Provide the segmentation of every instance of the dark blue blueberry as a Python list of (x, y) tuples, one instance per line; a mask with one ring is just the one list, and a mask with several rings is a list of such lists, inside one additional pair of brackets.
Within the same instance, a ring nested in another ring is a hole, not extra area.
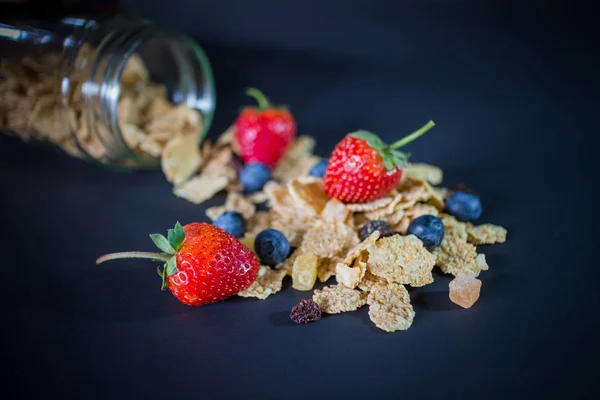
[(258, 191), (262, 189), (265, 184), (271, 179), (271, 172), (269, 168), (265, 165), (260, 163), (251, 163), (242, 168), (240, 175), (240, 180), (243, 186), (246, 193), (253, 193)]
[(429, 250), (432, 250), (440, 244), (444, 235), (444, 225), (440, 219), (432, 215), (424, 215), (414, 219), (410, 224), (407, 230), (408, 235), (412, 234), (418, 237), (422, 241), (425, 248)]
[(456, 192), (448, 197), (445, 202), (448, 213), (462, 221), (467, 221), (471, 222), (474, 221), (480, 217), (482, 212), (482, 206), (479, 197), (473, 194), (462, 192)]
[(359, 237), (362, 242), (369, 237), (374, 231), (379, 230), (381, 234), (380, 237), (389, 236), (393, 234), (388, 223), (384, 221), (380, 220), (370, 220), (361, 226), (359, 230)]
[(310, 175), (317, 178), (322, 178), (325, 173), (328, 164), (328, 160), (321, 160), (312, 167), (309, 172)]
[(246, 222), (241, 214), (237, 212), (233, 211), (226, 211), (215, 219), (212, 224), (230, 233), (236, 237), (241, 237), (244, 235), (246, 228)]
[(266, 229), (258, 234), (255, 239), (254, 249), (262, 264), (271, 266), (275, 266), (285, 260), (289, 254), (290, 250), (290, 245), (288, 240), (280, 231), (273, 229)]

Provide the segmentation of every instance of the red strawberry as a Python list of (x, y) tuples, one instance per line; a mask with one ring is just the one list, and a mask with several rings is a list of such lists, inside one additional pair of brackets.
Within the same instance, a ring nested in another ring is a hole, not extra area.
[(286, 107), (273, 107), (263, 93), (256, 89), (247, 89), (247, 94), (255, 98), (258, 103), (258, 107), (247, 107), (242, 110), (235, 123), (235, 138), (240, 149), (241, 155), (245, 163), (258, 162), (274, 168), (296, 136), (296, 123), (292, 115)]
[(221, 301), (247, 288), (255, 281), (259, 268), (259, 262), (255, 254), (232, 235), (218, 227), (205, 223), (193, 223), (183, 226), (177, 222), (174, 229), (168, 229), (168, 239), (158, 233), (149, 236), (163, 253), (128, 252), (109, 254), (98, 258), (97, 263), (120, 258), (145, 258), (164, 262), (163, 269), (158, 268), (159, 275), (163, 280), (162, 290), (169, 288), (174, 296), (183, 303), (192, 306), (197, 306)]
[(323, 179), (325, 191), (328, 196), (347, 203), (362, 203), (376, 200), (388, 194), (398, 185), (402, 175), (402, 168), (408, 160), (409, 155), (396, 150), (425, 133), (435, 125), (432, 120), (420, 129), (391, 145), (384, 144), (381, 139), (371, 132), (359, 131), (347, 135), (337, 144), (331, 156)]

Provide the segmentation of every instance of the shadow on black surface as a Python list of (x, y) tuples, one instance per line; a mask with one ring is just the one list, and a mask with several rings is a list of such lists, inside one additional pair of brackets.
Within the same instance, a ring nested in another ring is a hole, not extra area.
[(451, 311), (459, 309), (460, 307), (450, 301), (448, 291), (437, 291), (435, 292), (414, 292), (411, 296), (411, 301), (418, 314), (420, 308), (421, 309), (429, 311)]
[(279, 327), (282, 326), (292, 326), (296, 324), (290, 319), (290, 313), (287, 311), (281, 311), (279, 312), (275, 312), (271, 314), (269, 318), (271, 325)]
[[(194, 308), (186, 306), (178, 302), (168, 290), (161, 293), (158, 280), (153, 275), (152, 267), (147, 271), (139, 272), (142, 267), (128, 270), (93, 269), (84, 273), (77, 273), (64, 276), (59, 286), (40, 286), (27, 290), (28, 294), (22, 297), (27, 300), (22, 306), (43, 307), (57, 319), (80, 321), (120, 322), (146, 321), (165, 318), (194, 311)], [(132, 291), (132, 285), (137, 287)]]
[(376, 334), (384, 336), (389, 334), (389, 333), (380, 329), (372, 322), (368, 313), (368, 306), (365, 306), (360, 309), (354, 312), (347, 313), (345, 314), (355, 318), (361, 319), (362, 323), (369, 327), (370, 331)]

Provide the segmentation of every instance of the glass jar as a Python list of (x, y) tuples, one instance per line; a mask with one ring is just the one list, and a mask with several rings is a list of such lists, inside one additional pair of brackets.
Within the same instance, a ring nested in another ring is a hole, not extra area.
[(66, 17), (55, 21), (1, 21), (0, 26), (0, 130), (11, 133), (25, 140), (37, 140), (54, 144), (73, 156), (112, 166), (132, 168), (155, 168), (160, 165), (160, 156), (170, 140), (178, 135), (196, 135), (199, 143), (210, 127), (215, 106), (215, 89), (210, 63), (200, 46), (185, 35), (139, 17), (113, 15), (99, 18)]

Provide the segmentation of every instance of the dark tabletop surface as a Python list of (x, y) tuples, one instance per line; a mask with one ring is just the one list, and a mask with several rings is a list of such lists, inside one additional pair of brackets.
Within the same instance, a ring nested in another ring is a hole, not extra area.
[[(484, 207), (482, 221), (504, 225), (509, 231), (507, 243), (483, 248), (491, 268), (480, 277), (483, 282), (481, 298), (471, 310), (460, 309), (447, 299), (448, 277), (435, 273), (435, 284), (410, 291), (417, 316), (410, 330), (391, 334), (378, 330), (369, 320), (367, 307), (352, 313), (329, 316), (314, 324), (296, 326), (287, 317), (292, 305), (311, 294), (292, 290), (288, 281), (283, 291), (266, 301), (236, 298), (217, 304), (193, 309), (181, 304), (168, 292), (161, 292), (153, 263), (119, 261), (96, 267), (94, 261), (101, 253), (123, 250), (151, 250), (148, 233), (165, 231), (175, 222), (205, 221), (204, 208), (175, 197), (160, 172), (112, 172), (9, 137), (0, 136), (0, 208), (4, 311), (2, 358), (9, 371), (3, 374), (3, 392), (18, 398), (45, 398), (51, 393), (79, 399), (103, 398), (305, 399), (312, 398), (515, 398), (594, 398), (599, 326), (596, 243), (595, 151), (591, 138), (597, 133), (596, 56), (578, 23), (557, 24), (557, 15), (507, 14), (458, 9), (453, 12), (434, 3), (428, 8), (385, 19), (387, 26), (368, 22), (377, 19), (368, 13), (353, 21), (371, 37), (337, 26), (323, 41), (314, 41), (308, 22), (306, 46), (289, 36), (290, 49), (284, 50), (277, 38), (254, 45), (206, 42), (218, 83), (218, 106), (211, 137), (225, 129), (245, 101), (243, 89), (250, 85), (261, 87), (274, 100), (289, 104), (297, 119), (300, 132), (318, 138), (317, 154), (325, 156), (345, 133), (360, 128), (371, 129), (390, 141), (433, 119), (438, 126), (408, 147), (414, 159), (443, 167), (447, 187), (462, 182), (480, 192)], [(325, 30), (324, 17), (318, 17), (312, 26)], [(340, 45), (329, 52), (327, 39)], [(206, 204), (221, 204), (224, 195)], [(348, 40), (334, 40), (336, 32)]]

